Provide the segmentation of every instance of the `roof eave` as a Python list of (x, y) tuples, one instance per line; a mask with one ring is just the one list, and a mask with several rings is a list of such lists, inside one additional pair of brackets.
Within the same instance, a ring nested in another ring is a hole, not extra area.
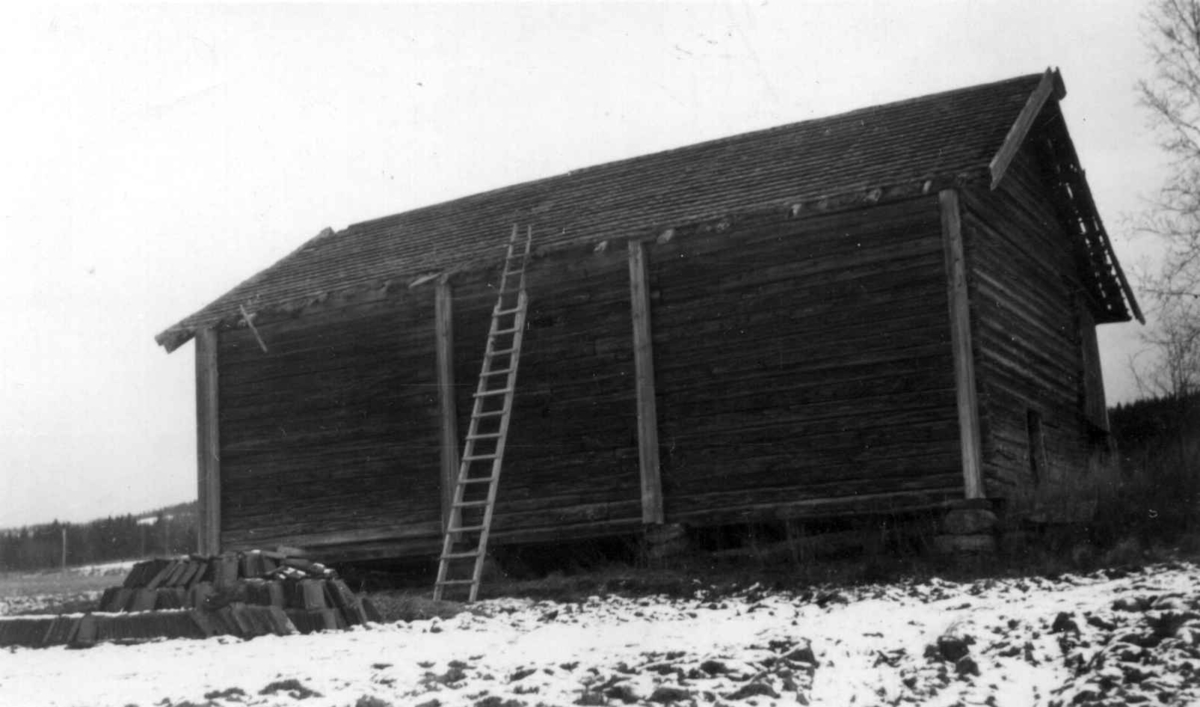
[(281, 266), (297, 256), (314, 243), (319, 240), (335, 236), (336, 232), (331, 227), (325, 227), (315, 236), (307, 240), (299, 247), (270, 267), (258, 272), (235, 287), (229, 292), (159, 333), (154, 338), (156, 343), (164, 348), (166, 353), (170, 354), (193, 338), (198, 330), (205, 326), (194, 322), (215, 304), (223, 299), (231, 293), (254, 283), (264, 276), (273, 269)]
[[(804, 218), (846, 210), (862, 208), (934, 194), (944, 188), (986, 184), (987, 172), (982, 166), (974, 170), (936, 175), (925, 175), (918, 179), (840, 192), (758, 204), (701, 218), (648, 224), (643, 228), (626, 236), (630, 240), (654, 239), (664, 233), (683, 234), (722, 232), (734, 223)], [(239, 325), (244, 317), (236, 312), (200, 321), (199, 316), (211, 309), (209, 305), (156, 335), (155, 340), (169, 354), (191, 340), (199, 329), (210, 327), (219, 328)], [(271, 307), (250, 312), (252, 317), (267, 313), (296, 312), (330, 297), (365, 288), (360, 285), (316, 292), (275, 304)], [(412, 275), (406, 283), (402, 280), (398, 284), (411, 289), (442, 279), (496, 265), (495, 261), (476, 259), (458, 263), (445, 270)], [(592, 247), (594, 243), (572, 243), (537, 250), (537, 257), (577, 247)], [(395, 280), (364, 286), (367, 290), (380, 286), (386, 287)], [(237, 287), (242, 287), (264, 274), (259, 274)]]

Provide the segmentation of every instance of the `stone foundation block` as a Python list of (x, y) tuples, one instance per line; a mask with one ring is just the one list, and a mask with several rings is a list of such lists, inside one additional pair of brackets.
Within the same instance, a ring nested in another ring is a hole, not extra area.
[(971, 535), (989, 533), (994, 531), (998, 521), (996, 515), (990, 510), (968, 508), (951, 510), (947, 512), (942, 521), (942, 529), (944, 533), (952, 535)]
[(936, 535), (933, 539), (934, 550), (942, 554), (971, 554), (994, 553), (996, 549), (996, 538), (990, 534), (952, 535)]

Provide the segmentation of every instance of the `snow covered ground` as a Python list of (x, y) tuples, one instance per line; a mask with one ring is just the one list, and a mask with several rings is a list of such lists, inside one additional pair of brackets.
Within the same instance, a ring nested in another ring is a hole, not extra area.
[(838, 589), (770, 592), (758, 586), (722, 595), (698, 583), (691, 599), (594, 597), (578, 604), (508, 599), (489, 601), (451, 619), (361, 627), (346, 632), (252, 639), (171, 640), (133, 646), (101, 645), (91, 649), (11, 649), (0, 653), (0, 705), (142, 706), (237, 705), (510, 707), (577, 704), (932, 705), (1136, 704), (1200, 704), (1200, 566), (1175, 562), (1134, 571), (1105, 571), (1085, 576), (991, 580), (960, 584), (938, 580)]
[(66, 571), (69, 574), (92, 577), (99, 576), (114, 577), (122, 579), (138, 561), (136, 560), (123, 560), (108, 563), (89, 565), (77, 567), (68, 567)]

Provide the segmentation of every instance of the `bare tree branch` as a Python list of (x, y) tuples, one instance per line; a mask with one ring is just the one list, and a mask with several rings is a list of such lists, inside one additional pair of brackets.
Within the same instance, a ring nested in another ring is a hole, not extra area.
[(1200, 0), (1154, 0), (1143, 15), (1145, 43), (1154, 67), (1153, 76), (1136, 84), (1137, 94), (1162, 147), (1171, 157), (1172, 172), (1135, 228), (1139, 232), (1154, 235), (1166, 245), (1164, 261), (1157, 272), (1139, 275), (1139, 290), (1150, 299), (1154, 326), (1141, 334), (1148, 354), (1130, 360), (1138, 386), (1146, 394), (1175, 395), (1200, 390)]

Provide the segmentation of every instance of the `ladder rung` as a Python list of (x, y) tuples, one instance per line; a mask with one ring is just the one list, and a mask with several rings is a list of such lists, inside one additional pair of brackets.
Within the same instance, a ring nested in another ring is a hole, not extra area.
[[(526, 274), (529, 264), (532, 228), (527, 229), (523, 253), (518, 253), (516, 247), (520, 232), (515, 223), (501, 271), (502, 275), (496, 294), (482, 368), (477, 388), (472, 397), (476, 400), (457, 479), (457, 484), (451, 507), (459, 512), (451, 515), (458, 527), (447, 523), (445, 540), (433, 597), (441, 599), (444, 587), (453, 585), (470, 586), (470, 601), (474, 601), (480, 585), (479, 576), (481, 564), (486, 551), (489, 530), (499, 478), (508, 419), (511, 413), (522, 333), (526, 325), (527, 300), (525, 294)], [(450, 562), (475, 560), (475, 576), (470, 579), (446, 579)], [(473, 551), (451, 551), (455, 534), (478, 533), (478, 543)], [(489, 484), (487, 499), (465, 500), (469, 484)], [(479, 420), (493, 417), (501, 418), (499, 432), (479, 432)], [(473, 525), (463, 526), (465, 508), (483, 508), (482, 520), (472, 515)], [(493, 461), (490, 475), (471, 477), (471, 473), (482, 473), (482, 469), (472, 469), (471, 463)], [(482, 440), (494, 442), (494, 451), (489, 454), (475, 454), (475, 444)], [(486, 402), (482, 399), (505, 395), (498, 410), (484, 410)], [(506, 367), (493, 370), (493, 363), (498, 356), (509, 356)], [(513, 336), (507, 342), (510, 348), (496, 349), (500, 336)], [(506, 326), (501, 317), (513, 316)], [(488, 390), (489, 385), (501, 385), (506, 387)], [(502, 376), (508, 376), (507, 381), (495, 381)]]

